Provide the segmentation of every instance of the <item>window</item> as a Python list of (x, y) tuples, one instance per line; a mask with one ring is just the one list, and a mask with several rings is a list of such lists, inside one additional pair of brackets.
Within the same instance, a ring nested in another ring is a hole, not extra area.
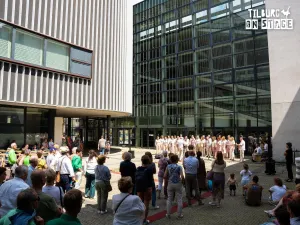
[(46, 61), (46, 66), (52, 68), (64, 71), (68, 71), (69, 69), (69, 47), (65, 45), (61, 44), (57, 42), (51, 41), (47, 41)]
[(20, 30), (16, 30), (15, 46), (14, 59), (25, 62), (38, 65), (43, 65), (43, 38), (40, 37)]
[(11, 27), (4, 24), (5, 23), (0, 23), (0, 55), (1, 57), (5, 57), (10, 58), (11, 56), (11, 39), (12, 29)]
[[(43, 35), (39, 35), (31, 31), (26, 30), (16, 25), (11, 26), (7, 25), (3, 22), (0, 22), (0, 57), (11, 58), (11, 59), (35, 65), (40, 69), (41, 66), (47, 68), (52, 72), (54, 71), (49, 68), (61, 71), (62, 71), (86, 77), (91, 77), (92, 71), (92, 51), (70, 45), (53, 39)], [(144, 59), (144, 55), (140, 54), (138, 60), (140, 61)], [(155, 51), (155, 57), (160, 56), (159, 50), (157, 55)], [(140, 48), (144, 48), (146, 46), (141, 45)], [(160, 45), (159, 41), (154, 43)], [(153, 31), (150, 29), (149, 34)]]
[(229, 15), (229, 4), (227, 3), (223, 4), (222, 4), (211, 8), (211, 19), (215, 19), (226, 16), (227, 15)]

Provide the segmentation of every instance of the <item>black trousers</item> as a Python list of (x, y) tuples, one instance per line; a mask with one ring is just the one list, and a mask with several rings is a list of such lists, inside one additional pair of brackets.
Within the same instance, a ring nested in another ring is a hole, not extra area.
[(293, 179), (293, 178), (292, 163), (286, 163), (287, 173), (288, 171), (288, 177), (289, 179)]

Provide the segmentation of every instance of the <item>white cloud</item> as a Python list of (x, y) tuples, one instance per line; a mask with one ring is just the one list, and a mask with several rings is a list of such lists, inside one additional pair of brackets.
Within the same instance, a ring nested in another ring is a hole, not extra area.
[(128, 0), (132, 2), (132, 5), (134, 5), (138, 3), (144, 1), (142, 0)]

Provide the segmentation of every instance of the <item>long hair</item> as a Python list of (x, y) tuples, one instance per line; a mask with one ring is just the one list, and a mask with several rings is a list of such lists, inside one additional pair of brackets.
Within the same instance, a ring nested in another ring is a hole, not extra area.
[(217, 158), (215, 162), (216, 164), (220, 165), (224, 164), (224, 162), (223, 155), (221, 151), (218, 151), (217, 154)]

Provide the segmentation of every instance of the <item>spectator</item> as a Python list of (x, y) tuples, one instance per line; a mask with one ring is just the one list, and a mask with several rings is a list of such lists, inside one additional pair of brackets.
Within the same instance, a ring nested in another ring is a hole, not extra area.
[(54, 143), (52, 138), (50, 138), (50, 140), (48, 144), (49, 149), (53, 148), (54, 147)]
[(177, 164), (179, 159), (177, 155), (173, 155), (170, 159), (172, 163), (173, 164), (168, 165), (165, 172), (165, 177), (169, 177), (168, 186), (168, 195), (167, 208), (167, 212), (166, 217), (170, 219), (171, 209), (173, 197), (174, 194), (178, 195), (177, 196), (177, 211), (178, 215), (177, 218), (179, 219), (183, 218), (182, 209), (183, 205), (182, 200), (182, 182), (184, 181), (184, 177), (182, 167)]
[(46, 181), (46, 176), (45, 171), (41, 170), (36, 170), (32, 172), (31, 177), (33, 188), (37, 193), (39, 197), (40, 200), (39, 205), (36, 211), (38, 216), (42, 217), (46, 223), (48, 221), (56, 218), (61, 215), (62, 211), (57, 205), (54, 198), (42, 192), (43, 186), (45, 185)]
[(253, 181), (245, 186), (244, 185), (245, 195), (246, 204), (250, 206), (260, 206), (261, 202), (261, 199), (263, 187), (258, 184), (259, 178), (255, 175), (252, 180)]
[[(135, 185), (135, 178), (136, 166), (135, 164), (131, 162), (132, 156), (132, 154), (128, 152), (124, 152), (123, 157), (123, 159), (124, 161), (120, 163), (120, 167), (119, 170), (121, 174), (122, 177), (127, 177), (127, 176), (131, 177), (133, 184), (134, 185)], [(133, 186), (132, 190), (132, 194), (134, 194), (134, 186)]]
[(15, 151), (17, 150), (17, 145), (14, 141), (11, 145), (11, 148), (8, 149), (9, 153), (8, 151), (8, 162), (9, 166), (11, 169), (12, 176), (13, 176), (15, 172), (15, 168), (17, 167), (16, 161), (17, 163), (17, 159)]
[(81, 225), (81, 223), (77, 217), (81, 210), (82, 204), (83, 203), (81, 191), (77, 190), (78, 189), (73, 189), (66, 193), (63, 200), (64, 206), (66, 213), (61, 215), (61, 217), (50, 221), (46, 224), (49, 225)]
[[(166, 169), (168, 165), (168, 160), (167, 155), (168, 157), (168, 153), (167, 151), (163, 151), (163, 152), (162, 156), (158, 162), (158, 166), (159, 170), (158, 175), (158, 182), (159, 180), (158, 187), (158, 199), (160, 199), (162, 187), (163, 186), (164, 174)], [(164, 185), (166, 185), (165, 183)]]
[(73, 157), (76, 156), (76, 152), (78, 148), (77, 147), (73, 147), (72, 149), (72, 153), (73, 154), (69, 155), (70, 160), (72, 161)]
[(190, 150), (194, 148), (191, 144), (189, 147), (189, 157), (184, 159), (183, 165), (184, 165), (186, 176), (185, 175), (186, 179), (185, 182), (187, 195), (188, 201), (188, 205), (191, 206), (192, 202), (191, 203), (192, 197), (192, 190), (195, 190), (195, 197), (198, 201), (199, 206), (200, 205), (203, 205), (200, 195), (199, 190), (198, 182), (197, 178), (197, 174), (199, 166), (199, 162), (197, 158), (193, 157), (195, 156), (195, 152), (192, 150)]
[(300, 200), (298, 199), (296, 200), (294, 200), (288, 203), (287, 208), (290, 215), (290, 224), (293, 225), (299, 225), (300, 223)]
[(47, 169), (47, 166), (46, 161), (43, 156), (43, 151), (41, 150), (37, 152), (38, 162), (37, 168), (35, 169), (44, 170), (42, 169)]
[(97, 155), (95, 151), (94, 150), (90, 150), (89, 152), (89, 156), (86, 160), (85, 173), (86, 180), (85, 191), (85, 198), (89, 198), (93, 199), (95, 195), (95, 168), (97, 165)]
[(149, 209), (149, 205), (151, 200), (152, 190), (153, 169), (149, 166), (150, 164), (150, 159), (148, 155), (144, 155), (141, 159), (142, 163), (142, 166), (138, 167), (136, 173), (135, 182), (136, 180), (136, 188), (137, 194), (140, 198), (144, 204), (145, 206), (144, 224), (149, 224), (149, 221), (147, 220)]
[(24, 150), (24, 155), (20, 156), (19, 157), (18, 161), (18, 165), (22, 165), (29, 166), (30, 164), (30, 155), (31, 151), (28, 149), (24, 149), (23, 152)]
[(286, 159), (286, 166), (288, 174), (288, 179), (286, 179), (286, 182), (292, 182), (293, 180), (293, 172), (292, 170), (293, 158), (292, 143), (288, 142), (290, 143), (286, 143), (286, 150), (284, 154)]
[(106, 143), (106, 141), (103, 137), (102, 135), (98, 142), (98, 147), (99, 153), (100, 155), (104, 155)]
[(45, 138), (42, 144), (41, 150), (45, 150), (49, 148), (48, 144), (48, 140), (49, 139)]
[[(213, 194), (212, 192), (213, 197), (213, 201), (209, 203), (210, 205), (214, 206), (216, 205), (219, 209), (220, 205), (221, 199), (224, 199), (225, 178), (224, 170), (226, 167), (226, 163), (223, 158), (223, 155), (221, 151), (220, 150), (217, 154), (217, 158), (212, 162), (212, 170), (214, 174), (213, 177)], [(217, 204), (216, 201), (216, 200), (218, 200)]]
[(274, 183), (275, 185), (270, 188), (269, 191), (271, 195), (270, 199), (272, 204), (278, 204), (278, 203), (280, 200), (285, 194), (287, 190), (286, 186), (285, 186), (280, 178), (274, 178)]
[(60, 175), (60, 181), (59, 185), (63, 188), (64, 192), (66, 192), (70, 190), (71, 188), (70, 184), (72, 180), (75, 181), (74, 172), (71, 162), (72, 161), (68, 158), (67, 154), (69, 151), (68, 147), (67, 146), (64, 146), (60, 147), (61, 156), (58, 160), (56, 170), (57, 174), (59, 171)]
[(260, 225), (290, 225), (290, 215), (288, 211), (287, 212), (287, 207), (285, 206), (280, 206), (279, 208), (275, 210), (275, 215), (276, 219), (275, 221), (267, 222), (263, 224)]
[(139, 197), (131, 194), (133, 190), (133, 185), (132, 180), (130, 176), (126, 176), (128, 177), (122, 177), (118, 182), (118, 187), (121, 192), (121, 193), (113, 196), (112, 199), (112, 209), (114, 212), (114, 216), (113, 225), (119, 225), (123, 224), (138, 225), (142, 224), (143, 220), (143, 216), (145, 209), (145, 207), (143, 203)]
[(100, 155), (97, 160), (98, 164), (95, 169), (95, 178), (97, 194), (98, 213), (102, 215), (106, 213), (107, 213), (107, 206), (108, 192), (111, 191), (110, 178), (111, 180), (111, 174), (108, 167), (103, 165), (105, 164), (106, 158), (104, 155)]
[(152, 152), (146, 152), (145, 155), (149, 155), (148, 156), (150, 160), (150, 165), (148, 166), (152, 169), (153, 173), (152, 180), (151, 178), (152, 186), (152, 208), (155, 209), (159, 209), (159, 207), (160, 206), (156, 205), (156, 189), (154, 179), (154, 174), (156, 174), (156, 166), (154, 162), (153, 164), (153, 157), (151, 153)]
[(0, 205), (2, 205), (0, 209), (0, 217), (4, 216), (4, 215), (17, 206), (16, 200), (18, 195), (21, 191), (26, 189), (30, 187), (25, 183), (28, 173), (28, 167), (26, 166), (20, 166), (15, 169), (15, 178), (5, 182), (5, 183), (1, 185), (0, 190)]
[(28, 187), (32, 187), (31, 176), (32, 173), (36, 168), (38, 164), (38, 159), (35, 157), (31, 157), (30, 162), (30, 164), (28, 168), (28, 175), (26, 181), (26, 183), (30, 186)]
[(82, 166), (82, 151), (78, 148), (77, 147), (75, 156), (73, 156), (72, 161), (72, 165), (75, 175), (75, 181), (76, 181), (75, 185), (75, 189), (80, 189), (80, 187), (82, 179), (82, 171), (83, 173)]
[(46, 169), (45, 171), (46, 179), (46, 185), (42, 188), (42, 192), (54, 198), (55, 201), (57, 205), (63, 207), (63, 199), (64, 193), (62, 188), (58, 186), (54, 186), (54, 182), (56, 177), (56, 174), (54, 170), (50, 169)]
[(48, 155), (46, 159), (47, 168), (55, 170), (56, 169), (54, 165), (55, 165), (55, 161), (54, 163), (55, 157), (55, 148), (53, 147), (49, 149), (49, 151)]
[[(259, 162), (261, 161), (261, 157), (263, 153), (262, 148), (257, 144), (256, 143), (256, 147), (252, 155), (252, 161), (255, 162)], [(262, 146), (263, 148), (263, 145)]]
[(0, 186), (5, 182), (7, 174), (6, 173), (6, 168), (4, 167), (0, 167)]
[(205, 163), (203, 159), (201, 158), (202, 154), (201, 151), (198, 151), (197, 154), (197, 158), (199, 162), (199, 168), (198, 166), (197, 176), (199, 191), (200, 196), (201, 196), (201, 192), (206, 189), (206, 172)]
[(44, 221), (41, 217), (37, 216), (35, 211), (37, 208), (39, 203), (39, 199), (38, 195), (34, 189), (25, 189), (20, 192), (17, 197), (16, 202), (17, 205), (15, 209), (10, 210), (4, 217), (0, 219), (0, 224), (7, 225), (12, 224), (17, 225), (44, 225)]

